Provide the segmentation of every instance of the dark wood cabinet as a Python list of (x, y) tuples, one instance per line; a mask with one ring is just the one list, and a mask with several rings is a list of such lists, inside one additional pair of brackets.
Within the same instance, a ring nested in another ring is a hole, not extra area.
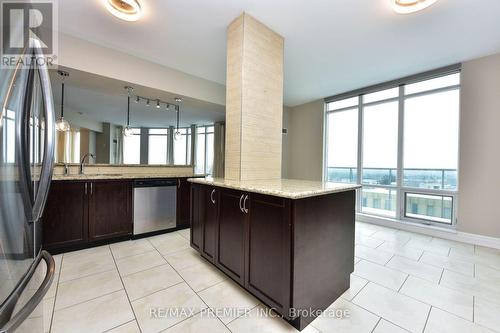
[(286, 312), (290, 303), (290, 249), (291, 243), (290, 206), (290, 200), (257, 194), (248, 194), (245, 210), (248, 220), (248, 227), (246, 243), (246, 261), (247, 265), (245, 281), (246, 288), (282, 313)]
[(76, 245), (87, 242), (88, 234), (88, 203), (86, 191), (88, 187), (87, 183), (81, 182), (52, 182), (46, 205), (42, 219), (42, 230), (44, 247), (49, 249), (57, 247)]
[(203, 225), (203, 214), (205, 202), (204, 201), (204, 187), (200, 185), (193, 185), (191, 189), (191, 220), (190, 239), (190, 243), (193, 248), (201, 252), (202, 244), (202, 237), (203, 233), (202, 229)]
[(133, 227), (132, 214), (132, 183), (128, 181), (56, 181), (52, 182), (42, 220), (43, 239), (42, 240), (43, 248), (56, 253), (62, 251), (86, 247), (90, 244), (99, 242), (108, 239), (131, 235)]
[(244, 253), (245, 227), (246, 215), (241, 208), (244, 198), (244, 194), (238, 191), (224, 189), (220, 189), (220, 195), (217, 240), (217, 254), (215, 262), (217, 266), (232, 278), (244, 286)]
[(177, 224), (176, 222), (178, 228), (186, 228), (190, 226), (190, 189), (191, 185), (187, 180), (187, 178), (178, 178), (177, 197), (177, 204), (176, 208), (177, 214)]
[(132, 183), (124, 181), (103, 181), (99, 182), (91, 182), (89, 194), (89, 240), (93, 241), (132, 234), (133, 224), (131, 211), (132, 203)]
[[(191, 245), (204, 257), (213, 263), (221, 270), (268, 306), (272, 307), (295, 327), (301, 330), (314, 320), (318, 313), (328, 307), (349, 288), (350, 275), (354, 269), (354, 244), (355, 190), (296, 199), (292, 199), (235, 190), (197, 183), (193, 183), (191, 193), (191, 210), (192, 216)], [(296, 309), (301, 315), (293, 315), (289, 309)]]
[(214, 262), (216, 257), (216, 239), (218, 223), (218, 214), (219, 190), (215, 188), (211, 187), (205, 187), (204, 192), (204, 213), (202, 233), (203, 234), (202, 249), (202, 255), (208, 259), (209, 261)]

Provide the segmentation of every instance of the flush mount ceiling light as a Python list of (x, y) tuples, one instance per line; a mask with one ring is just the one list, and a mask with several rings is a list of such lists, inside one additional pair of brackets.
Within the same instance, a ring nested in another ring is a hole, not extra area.
[(142, 14), (141, 6), (137, 0), (105, 0), (105, 5), (108, 11), (115, 16), (120, 19), (127, 21), (135, 21), (139, 20)]
[(431, 6), (432, 5), (438, 1), (439, 0), (391, 0), (392, 2), (393, 9), (396, 13), (401, 14), (408, 14), (416, 12), (424, 9)]

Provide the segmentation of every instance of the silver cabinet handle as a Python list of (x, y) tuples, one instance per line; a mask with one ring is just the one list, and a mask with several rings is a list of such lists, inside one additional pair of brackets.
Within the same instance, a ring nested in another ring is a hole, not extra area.
[(176, 180), (178, 181), (178, 188), (182, 187), (181, 186), (181, 182), (180, 179)]
[(248, 195), (246, 195), (243, 203), (243, 211), (246, 213), (248, 213), (248, 209), (246, 208), (246, 204), (248, 197)]
[(244, 195), (242, 194), (239, 201), (239, 207), (241, 212), (244, 212), (242, 205), (242, 201), (244, 197)]
[(90, 195), (93, 195), (93, 184), (91, 181), (90, 186)]
[(88, 193), (88, 183), (85, 183), (85, 195), (89, 194)]
[(216, 203), (214, 198), (213, 195), (215, 194), (215, 190), (214, 188), (211, 192), (210, 197), (211, 200), (214, 205)]

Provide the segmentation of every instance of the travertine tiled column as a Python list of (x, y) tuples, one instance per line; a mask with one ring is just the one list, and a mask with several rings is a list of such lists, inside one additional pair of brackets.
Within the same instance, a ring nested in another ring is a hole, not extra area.
[(282, 37), (252, 17), (244, 13), (229, 25), (227, 33), (226, 134), (225, 179), (237, 180), (281, 179), (282, 127), (283, 97), (283, 53), (284, 41)]

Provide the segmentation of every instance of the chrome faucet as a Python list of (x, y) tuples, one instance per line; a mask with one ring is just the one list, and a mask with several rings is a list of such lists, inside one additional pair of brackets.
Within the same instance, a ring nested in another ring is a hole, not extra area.
[(84, 166), (85, 160), (89, 157), (93, 158), (95, 162), (96, 156), (90, 153), (86, 153), (82, 158), (80, 165), (79, 172), (79, 174), (84, 174)]

